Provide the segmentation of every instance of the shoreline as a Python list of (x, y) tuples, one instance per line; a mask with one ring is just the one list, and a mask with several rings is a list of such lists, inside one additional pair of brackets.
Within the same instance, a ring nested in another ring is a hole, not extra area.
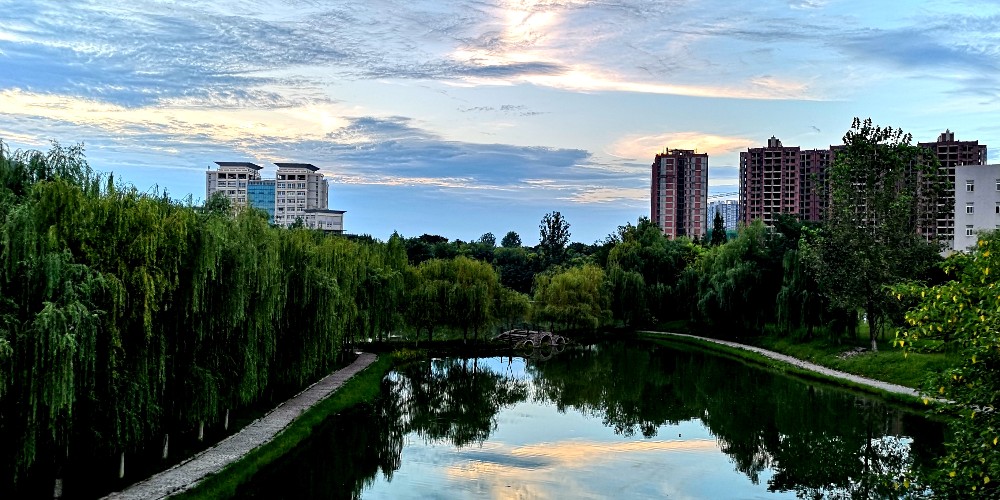
[(825, 378), (847, 382), (848, 385), (887, 394), (894, 396), (903, 396), (917, 402), (922, 400), (922, 395), (918, 390), (908, 387), (861, 376), (833, 369), (783, 354), (758, 347), (735, 342), (687, 334), (649, 330), (640, 330), (636, 333), (667, 339), (686, 340), (692, 340), (702, 343), (709, 343), (749, 352), (790, 365), (795, 368), (816, 374)]
[(192, 489), (208, 478), (218, 473), (228, 466), (239, 461), (252, 452), (271, 441), (304, 413), (334, 393), (348, 380), (375, 362), (378, 356), (370, 353), (362, 353), (351, 364), (324, 377), (295, 396), (280, 404), (265, 415), (222, 441), (173, 467), (133, 484), (121, 491), (112, 493), (102, 498), (106, 500), (133, 500), (166, 498)]

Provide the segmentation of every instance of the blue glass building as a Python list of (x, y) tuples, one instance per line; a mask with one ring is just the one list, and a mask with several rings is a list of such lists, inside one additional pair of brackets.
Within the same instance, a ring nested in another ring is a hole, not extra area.
[(249, 206), (264, 210), (268, 213), (270, 223), (274, 225), (275, 219), (275, 179), (264, 179), (262, 180), (250, 180), (247, 189), (248, 202)]

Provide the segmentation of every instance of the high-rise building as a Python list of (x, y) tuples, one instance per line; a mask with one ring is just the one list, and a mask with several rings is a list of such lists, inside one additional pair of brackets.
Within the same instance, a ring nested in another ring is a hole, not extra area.
[[(985, 165), (987, 161), (987, 146), (976, 141), (956, 141), (954, 132), (947, 130), (938, 136), (937, 141), (918, 143), (919, 146), (931, 149), (937, 157), (940, 163), (940, 173), (945, 181), (945, 193), (939, 203), (939, 216), (936, 226), (933, 230), (923, 230), (926, 237), (935, 237), (946, 242), (957, 241), (956, 226), (956, 192), (965, 188), (964, 179), (956, 176), (956, 167), (970, 165)], [(972, 170), (963, 169), (966, 173)], [(962, 226), (959, 231), (966, 229)]]
[(817, 221), (822, 219), (829, 204), (827, 173), (832, 162), (833, 148), (802, 150), (797, 146), (783, 146), (780, 140), (773, 136), (768, 141), (767, 147), (752, 148), (740, 153), (740, 218), (746, 225), (758, 218), (770, 226), (777, 214), (786, 213), (795, 215), (801, 220)]
[(255, 164), (246, 162), (215, 162), (219, 168), (215, 170), (209, 169), (206, 173), (206, 201), (219, 191), (226, 196), (233, 207), (246, 207), (248, 202), (248, 186), (250, 181), (259, 180), (261, 167)]
[(959, 165), (955, 167), (955, 173), (958, 183), (954, 192), (954, 223), (957, 229), (949, 248), (955, 251), (965, 251), (977, 244), (977, 232), (1000, 229), (1000, 164), (992, 165)]
[(305, 221), (305, 209), (328, 209), (328, 181), (315, 165), (304, 163), (275, 163), (278, 168), (276, 173), (275, 200), (275, 224), (282, 226), (289, 226), (299, 220)]
[(250, 180), (247, 189), (247, 194), (248, 204), (253, 207), (263, 210), (268, 213), (270, 223), (274, 225), (275, 219), (275, 189), (276, 183), (275, 179), (262, 179), (258, 180)]
[(707, 232), (708, 160), (708, 153), (697, 153), (692, 150), (666, 149), (663, 153), (656, 155), (652, 165), (651, 186), (651, 220), (671, 239), (681, 236), (700, 238)]
[(737, 200), (724, 200), (720, 201), (713, 201), (708, 204), (707, 223), (709, 226), (713, 226), (716, 212), (721, 214), (724, 224), (725, 229), (734, 231), (738, 229), (738, 224), (740, 220), (739, 203)]

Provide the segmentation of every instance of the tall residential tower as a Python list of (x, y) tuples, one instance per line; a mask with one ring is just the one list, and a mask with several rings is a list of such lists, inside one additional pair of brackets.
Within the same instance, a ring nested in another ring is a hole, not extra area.
[(651, 220), (671, 239), (681, 236), (700, 238), (707, 232), (708, 162), (708, 153), (697, 153), (692, 150), (666, 149), (663, 153), (656, 155), (652, 165), (651, 186)]

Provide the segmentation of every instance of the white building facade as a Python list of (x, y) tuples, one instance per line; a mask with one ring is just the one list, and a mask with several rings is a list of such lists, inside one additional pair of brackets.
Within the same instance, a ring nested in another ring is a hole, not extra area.
[(275, 211), (274, 224), (281, 226), (289, 226), (301, 219), (305, 223), (305, 210), (310, 209), (324, 210), (328, 209), (328, 201), (329, 185), (323, 174), (318, 172), (319, 168), (307, 163), (274, 163), (278, 168), (276, 173), (275, 200)]
[(713, 201), (708, 204), (708, 227), (713, 227), (715, 215), (717, 212), (721, 214), (724, 224), (725, 229), (734, 231), (738, 229), (738, 224), (740, 219), (739, 204), (739, 200), (724, 200), (720, 201)]
[(339, 210), (311, 209), (306, 209), (303, 213), (303, 222), (306, 227), (336, 234), (343, 234), (343, 218), (345, 211)]
[(206, 173), (206, 201), (219, 191), (226, 196), (233, 207), (246, 207), (248, 203), (248, 185), (250, 180), (261, 180), (260, 171), (262, 167), (252, 163), (244, 162), (215, 162), (218, 166), (216, 170), (209, 169)]
[(978, 244), (977, 232), (1000, 229), (1000, 163), (991, 165), (960, 165), (955, 167), (954, 237), (950, 248), (955, 251), (966, 251)]

